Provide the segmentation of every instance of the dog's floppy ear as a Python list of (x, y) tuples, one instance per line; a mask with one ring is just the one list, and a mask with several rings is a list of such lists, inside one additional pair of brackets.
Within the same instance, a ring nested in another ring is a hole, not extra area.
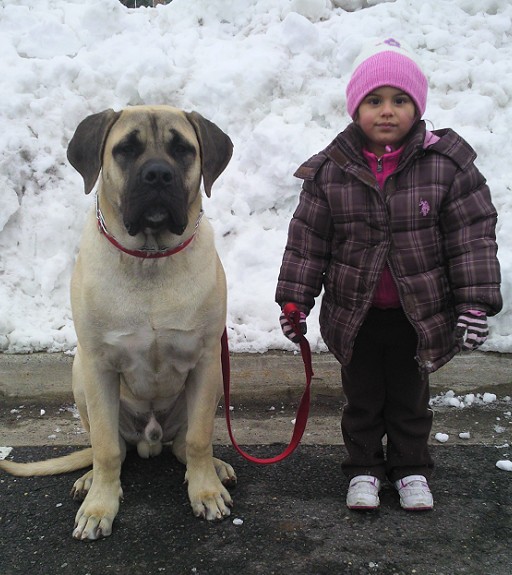
[(86, 194), (90, 193), (94, 186), (99, 175), (101, 168), (103, 151), (106, 138), (112, 126), (120, 116), (121, 112), (116, 112), (110, 108), (102, 112), (90, 115), (83, 120), (78, 126), (68, 146), (67, 155), (69, 161), (74, 168), (80, 173), (84, 180), (84, 189)]
[(204, 187), (206, 195), (210, 197), (213, 183), (224, 170), (231, 159), (233, 148), (232, 142), (228, 135), (223, 132), (219, 127), (196, 112), (185, 113), (187, 118), (194, 128), (201, 150), (201, 164)]

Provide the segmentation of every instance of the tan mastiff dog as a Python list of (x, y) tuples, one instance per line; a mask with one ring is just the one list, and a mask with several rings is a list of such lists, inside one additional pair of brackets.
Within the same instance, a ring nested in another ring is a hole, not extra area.
[(208, 197), (213, 183), (226, 167), (232, 155), (232, 140), (214, 124), (195, 112), (189, 113), (167, 106), (137, 106), (118, 112), (107, 110), (87, 117), (79, 125), (68, 147), (68, 160), (84, 178), (85, 192), (90, 193), (99, 177), (96, 208), (87, 219), (72, 280), (72, 311), (79, 344), (73, 366), (73, 393), (84, 427), (89, 431), (91, 447), (54, 460), (31, 463), (0, 462), (0, 468), (16, 475), (46, 475), (67, 472), (92, 465), (92, 469), (74, 483), (72, 494), (83, 502), (75, 518), (74, 538), (91, 540), (110, 535), (122, 493), (120, 473), (127, 446), (136, 446), (142, 458), (159, 454), (163, 443), (172, 442), (172, 452), (185, 466), (190, 502), (195, 515), (211, 520), (229, 516), (232, 500), (225, 486), (237, 481), (232, 467), (212, 456), (212, 437), (216, 408), (222, 392), (221, 339), (226, 317), (226, 288), (224, 272), (214, 246), (213, 231), (207, 219), (202, 217), (201, 177)]

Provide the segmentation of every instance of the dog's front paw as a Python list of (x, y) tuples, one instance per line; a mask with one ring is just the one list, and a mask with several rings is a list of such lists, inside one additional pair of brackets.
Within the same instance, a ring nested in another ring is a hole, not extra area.
[[(234, 504), (228, 491), (219, 479), (216, 461), (214, 460), (215, 465), (206, 472), (198, 469), (195, 473), (188, 469), (184, 480), (188, 483), (188, 492), (191, 505), (195, 516), (209, 520), (221, 520), (230, 515), (230, 507)], [(229, 474), (226, 472), (225, 477), (227, 478)], [(233, 471), (231, 475), (235, 475)]]
[(80, 540), (95, 540), (109, 536), (111, 534), (112, 530), (113, 517), (90, 515), (84, 514), (79, 519), (72, 533), (73, 538)]
[(215, 520), (221, 520), (227, 517), (231, 514), (230, 508), (233, 504), (232, 499), (228, 491), (220, 484), (222, 489), (216, 490), (200, 490), (196, 495), (191, 494), (190, 485), (189, 488), (189, 493), (192, 509), (196, 517), (202, 518), (210, 521)]
[(94, 498), (91, 490), (79, 509), (75, 518), (75, 527), (72, 534), (75, 539), (84, 540), (96, 540), (110, 535), (112, 531), (112, 525), (119, 509), (119, 502), (122, 497), (122, 491), (120, 485), (118, 490), (113, 490), (109, 498), (104, 492), (101, 497)]

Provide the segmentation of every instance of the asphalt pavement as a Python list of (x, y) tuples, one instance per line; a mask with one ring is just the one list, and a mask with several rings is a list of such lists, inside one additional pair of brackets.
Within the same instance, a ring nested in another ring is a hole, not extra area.
[[(70, 537), (78, 504), (69, 497), (70, 488), (81, 472), (56, 477), (22, 478), (0, 475), (0, 575), (65, 575), (156, 574), (329, 575), (509, 575), (512, 571), (512, 473), (499, 468), (496, 462), (512, 460), (512, 355), (476, 353), (455, 359), (431, 378), (435, 416), (430, 448), (437, 466), (431, 485), (435, 500), (435, 510), (421, 513), (403, 512), (392, 485), (382, 487), (380, 511), (369, 513), (348, 511), (344, 501), (348, 482), (339, 469), (344, 453), (339, 431), (339, 418), (343, 397), (339, 385), (339, 367), (328, 354), (313, 355), (314, 378), (311, 416), (301, 445), (291, 457), (275, 465), (259, 466), (243, 460), (228, 443), (221, 405), (215, 431), (214, 454), (230, 462), (236, 469), (239, 484), (232, 491), (234, 502), (231, 518), (213, 524), (193, 517), (183, 482), (184, 469), (166, 449), (160, 457), (145, 461), (130, 452), (122, 470), (124, 499), (111, 536), (95, 542), (78, 542)], [(73, 412), (70, 385), (70, 357), (40, 354), (31, 356), (0, 356), (0, 446), (14, 446), (11, 456), (20, 461), (53, 457), (87, 445), (87, 438)], [(254, 456), (269, 457), (281, 452), (290, 436), (294, 411), (305, 382), (299, 356), (274, 354), (232, 356), (234, 430), (240, 444)], [(440, 442), (435, 435), (442, 432), (447, 438)]]

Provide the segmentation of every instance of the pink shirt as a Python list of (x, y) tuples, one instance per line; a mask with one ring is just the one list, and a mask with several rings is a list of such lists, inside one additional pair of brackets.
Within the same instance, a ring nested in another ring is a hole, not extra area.
[[(390, 270), (389, 266), (386, 264), (379, 281), (372, 302), (373, 306), (381, 309), (400, 308), (401, 304), (398, 291)], [(376, 178), (380, 188), (383, 189), (387, 178), (396, 170), (403, 148), (385, 154), (379, 158), (371, 152), (363, 149), (363, 154)]]

